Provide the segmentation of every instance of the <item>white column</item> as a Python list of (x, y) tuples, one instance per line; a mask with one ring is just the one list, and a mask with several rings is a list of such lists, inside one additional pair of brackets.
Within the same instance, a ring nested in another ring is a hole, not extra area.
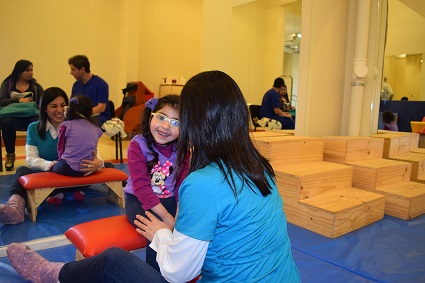
[(368, 36), (369, 29), (370, 7), (370, 0), (358, 0), (357, 11), (356, 36), (353, 64), (353, 72), (351, 86), (351, 91), (350, 106), (348, 126), (348, 135), (353, 136), (357, 136), (360, 134), (361, 122), (361, 116), (363, 104), (364, 89), (367, 73), (368, 75), (367, 60)]

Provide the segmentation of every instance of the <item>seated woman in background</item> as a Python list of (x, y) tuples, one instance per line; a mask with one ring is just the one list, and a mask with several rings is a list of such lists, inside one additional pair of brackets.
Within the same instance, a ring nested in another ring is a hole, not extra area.
[[(52, 87), (45, 90), (40, 99), (40, 108), (39, 121), (33, 123), (29, 125), (27, 133), (26, 150), (26, 162), (28, 167), (22, 166), (18, 167), (11, 183), (10, 190), (10, 198), (6, 204), (0, 204), (0, 223), (5, 224), (19, 224), (24, 222), (25, 218), (24, 214), (27, 197), (26, 191), (18, 181), (21, 176), (50, 170), (58, 158), (57, 148), (58, 138), (58, 127), (64, 120), (64, 110), (68, 103), (68, 98), (66, 94), (62, 89), (56, 87)], [(95, 155), (93, 160), (83, 160), (82, 162), (84, 169), (80, 170), (88, 174), (92, 173), (102, 167), (103, 161), (99, 159)]]
[(286, 85), (283, 89), (281, 97), (282, 103), (281, 107), (282, 111), (287, 112), (292, 111), (290, 110), (295, 110), (295, 107), (293, 106), (291, 106), (291, 102), (288, 95), (286, 91)]
[(383, 112), (382, 117), (384, 125), (383, 129), (385, 130), (394, 131), (398, 131), (398, 127), (395, 121), (395, 114), (388, 110)]
[[(16, 64), (11, 74), (2, 82), (0, 90), (0, 107), (4, 107), (13, 103), (24, 103), (35, 102), (38, 106), (39, 99), (43, 93), (43, 88), (36, 81), (33, 77), (33, 64), (27, 60), (19, 60)], [(38, 120), (38, 116), (25, 117), (23, 114), (21, 117), (15, 117), (7, 116), (2, 118), (1, 121), (3, 140), (6, 148), (6, 156), (5, 167), (7, 171), (12, 171), (14, 167), (15, 157), (15, 149), (16, 131), (20, 129), (27, 129), (28, 125), (33, 122)]]

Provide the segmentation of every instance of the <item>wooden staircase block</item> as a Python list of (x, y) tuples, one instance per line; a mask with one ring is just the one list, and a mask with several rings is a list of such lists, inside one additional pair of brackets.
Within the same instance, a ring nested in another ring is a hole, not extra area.
[(384, 214), (384, 196), (363, 190), (351, 188), (353, 167), (335, 163), (320, 161), (315, 161), (289, 165), (283, 164), (277, 165), (273, 165), (276, 175), (276, 179), (279, 192), (283, 199), (284, 203), (284, 210), (289, 222), (327, 237), (334, 238), (342, 235), (367, 225), (382, 218)]
[(410, 152), (409, 153), (401, 154), (398, 155), (390, 158), (390, 159), (399, 161), (408, 162), (412, 164), (412, 166), (411, 181), (424, 182), (425, 182), (425, 155), (420, 153), (416, 153)]
[(273, 168), (274, 168), (278, 184), (283, 186), (278, 188), (284, 195), (291, 191), (296, 193), (295, 198), (298, 200), (310, 198), (320, 194), (324, 192), (338, 188), (348, 188), (352, 186), (352, 175), (353, 169), (349, 166), (328, 162), (319, 161), (317, 162), (306, 162), (301, 164), (283, 165), (274, 165)]
[[(378, 134), (383, 134), (400, 135), (409, 136), (411, 141), (411, 145), (410, 143), (411, 148), (417, 148), (419, 143), (420, 137), (419, 133), (409, 132), (399, 132), (384, 130), (378, 130)], [(373, 135), (374, 137), (377, 135)], [(372, 138), (372, 135), (371, 136)]]
[(287, 136), (291, 134), (285, 133), (282, 131), (275, 131), (271, 130), (273, 131), (260, 131), (252, 132), (250, 133), (251, 139), (267, 137), (276, 137)]
[(385, 213), (392, 216), (406, 220), (408, 220), (423, 214), (425, 213), (425, 184), (414, 182), (407, 182), (402, 184), (393, 184), (382, 186), (377, 187), (375, 191), (376, 192), (385, 196)]
[(304, 162), (323, 161), (323, 152), (324, 144), (323, 139), (315, 137), (293, 136), (282, 136), (280, 137), (264, 137), (254, 138), (253, 142), (258, 151), (271, 163), (283, 163), (287, 165)]
[(374, 192), (376, 187), (391, 184), (399, 184), (405, 182), (409, 182), (410, 180), (412, 164), (410, 163), (381, 158), (381, 159), (358, 161), (345, 163), (353, 167), (353, 178), (352, 187), (358, 188)]
[(330, 238), (334, 238), (368, 225), (383, 218), (385, 203), (384, 196), (379, 194), (353, 188), (347, 188), (345, 189), (338, 189), (327, 191), (315, 197), (299, 201), (302, 211), (309, 212), (309, 219), (295, 216), (294, 220), (299, 226), (306, 225), (313, 231)]
[(384, 143), (383, 139), (379, 139), (366, 137), (334, 136), (327, 136), (323, 137), (324, 141), (324, 153), (323, 160), (326, 161), (344, 164), (348, 162), (360, 160), (366, 160), (382, 158), (383, 156)]
[(384, 139), (384, 148), (383, 157), (386, 158), (391, 158), (397, 156), (401, 154), (409, 153), (412, 146), (411, 147), (412, 141), (412, 137), (416, 137), (414, 135), (408, 134), (405, 135), (401, 134), (374, 134), (376, 135), (372, 135), (369, 137), (375, 138), (379, 138)]

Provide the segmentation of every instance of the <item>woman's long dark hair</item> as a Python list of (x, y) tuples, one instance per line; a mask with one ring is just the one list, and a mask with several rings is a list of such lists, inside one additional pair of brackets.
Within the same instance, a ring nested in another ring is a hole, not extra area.
[[(30, 66), (34, 64), (31, 61), (27, 60), (20, 60), (16, 62), (11, 74), (7, 77), (5, 78), (4, 82), (8, 80), (8, 92), (9, 94), (11, 90), (16, 83), (19, 78), (19, 76)], [(36, 80), (34, 78), (28, 83), (30, 83), (30, 87), (34, 89), (35, 92), (37, 92), (35, 85)]]
[(54, 100), (59, 97), (63, 97), (66, 103), (67, 106), (69, 104), (67, 95), (61, 88), (57, 87), (50, 87), (45, 90), (40, 99), (39, 104), (39, 123), (37, 131), (39, 136), (44, 140), (45, 138), (46, 128), (46, 124), (48, 119), (47, 110), (47, 106)]
[(269, 162), (256, 150), (249, 136), (249, 124), (250, 118), (246, 102), (236, 82), (228, 75), (220, 71), (207, 71), (199, 74), (191, 78), (183, 88), (180, 97), (181, 101), (180, 108), (180, 127), (178, 164), (182, 164), (187, 156), (191, 151), (189, 173), (213, 163), (217, 165), (231, 188), (236, 198), (239, 192), (235, 182), (236, 175), (255, 192), (260, 191), (263, 196), (270, 194), (272, 188), (266, 177), (266, 174), (274, 180), (274, 171)]
[(177, 95), (167, 95), (158, 99), (158, 104), (154, 107), (153, 111), (147, 107), (145, 108), (143, 112), (141, 128), (143, 137), (146, 139), (147, 144), (150, 154), (152, 154), (154, 158), (146, 164), (148, 168), (150, 168), (158, 163), (158, 153), (154, 150), (153, 146), (154, 138), (150, 130), (150, 122), (152, 118), (151, 113), (159, 110), (166, 106), (169, 106), (179, 112), (180, 97)]

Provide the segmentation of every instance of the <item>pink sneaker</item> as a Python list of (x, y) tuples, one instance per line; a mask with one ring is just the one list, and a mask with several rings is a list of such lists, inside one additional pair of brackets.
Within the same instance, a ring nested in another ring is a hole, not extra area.
[(80, 202), (84, 201), (85, 193), (81, 191), (77, 191), (75, 192), (74, 193), (74, 200)]
[(62, 203), (63, 197), (64, 199), (64, 194), (62, 193), (60, 193), (58, 194), (53, 197), (49, 197), (47, 200), (48, 203), (50, 204), (57, 205), (61, 205)]

